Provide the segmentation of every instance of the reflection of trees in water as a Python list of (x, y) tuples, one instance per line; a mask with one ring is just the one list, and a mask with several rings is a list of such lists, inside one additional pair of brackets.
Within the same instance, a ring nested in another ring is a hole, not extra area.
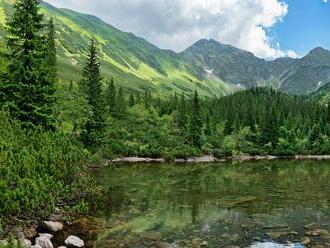
[(297, 205), (316, 206), (324, 205), (325, 201), (329, 201), (330, 191), (328, 184), (330, 177), (330, 162), (296, 161), (264, 161), (259, 163), (254, 162), (244, 163), (232, 166), (221, 164), (217, 166), (207, 165), (178, 166), (168, 165), (124, 166), (106, 169), (100, 172), (102, 184), (109, 190), (105, 200), (104, 213), (110, 217), (112, 213), (118, 213), (127, 211), (131, 208), (135, 208), (144, 213), (151, 211), (158, 212), (169, 212), (184, 216), (190, 211), (192, 224), (198, 220), (199, 212), (211, 206), (215, 206), (221, 209), (225, 209), (229, 202), (239, 202), (241, 197), (252, 196), (258, 197), (258, 200), (239, 204), (232, 206), (251, 215), (258, 212), (270, 214), (274, 210), (293, 207)]

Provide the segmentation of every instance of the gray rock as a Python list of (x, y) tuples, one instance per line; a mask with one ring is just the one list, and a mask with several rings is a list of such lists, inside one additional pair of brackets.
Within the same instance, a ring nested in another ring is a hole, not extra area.
[(30, 247), (33, 248), (43, 248), (41, 246), (36, 244), (36, 245)]
[(54, 237), (52, 234), (45, 233), (41, 233), (40, 232), (39, 237), (44, 237), (50, 240)]
[(60, 248), (68, 248), (65, 246), (59, 246), (61, 247), (57, 247)]
[(72, 235), (68, 237), (65, 241), (65, 245), (69, 247), (74, 247), (81, 248), (85, 246), (84, 241), (82, 240), (78, 237)]
[(44, 221), (43, 223), (46, 229), (51, 232), (53, 233), (63, 230), (64, 226), (63, 223), (56, 221)]
[(42, 248), (53, 248), (53, 245), (49, 238), (46, 237), (48, 236), (44, 236), (36, 238), (36, 245), (38, 245)]

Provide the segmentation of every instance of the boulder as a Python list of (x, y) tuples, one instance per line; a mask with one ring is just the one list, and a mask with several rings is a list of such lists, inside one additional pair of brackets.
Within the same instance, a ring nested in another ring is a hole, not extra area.
[(45, 228), (49, 231), (53, 233), (55, 233), (59, 231), (63, 230), (64, 226), (63, 223), (56, 221), (44, 221), (43, 224)]
[(54, 237), (52, 234), (45, 233), (41, 233), (40, 232), (39, 237), (44, 237), (50, 240)]
[(38, 245), (42, 248), (53, 248), (53, 245), (49, 238), (46, 237), (48, 236), (44, 236), (36, 238), (36, 245)]
[(82, 240), (78, 237), (72, 235), (68, 237), (65, 241), (65, 245), (69, 247), (77, 248), (81, 248), (85, 246), (84, 241)]

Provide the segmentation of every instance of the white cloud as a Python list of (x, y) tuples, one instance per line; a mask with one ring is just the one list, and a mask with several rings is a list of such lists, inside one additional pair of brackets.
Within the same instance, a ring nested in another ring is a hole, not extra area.
[(111, 24), (123, 30), (132, 32), (143, 37), (161, 47), (180, 51), (186, 48), (197, 40), (204, 38), (208, 39), (212, 38), (224, 43), (230, 44), (252, 52), (260, 57), (267, 58), (273, 58), (285, 56), (298, 56), (292, 51), (285, 51), (281, 50), (279, 45), (273, 45), (272, 39), (267, 34), (266, 30), (273, 27), (276, 23), (282, 21), (288, 11), (288, 6), (280, 0), (110, 0), (47, 0), (51, 3), (57, 6), (70, 8), (89, 13), (95, 14)]

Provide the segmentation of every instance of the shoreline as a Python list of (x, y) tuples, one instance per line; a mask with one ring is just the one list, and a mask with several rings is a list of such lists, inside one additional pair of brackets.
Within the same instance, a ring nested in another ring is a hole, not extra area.
[(236, 156), (227, 157), (220, 159), (213, 156), (206, 156), (186, 158), (181, 159), (167, 160), (163, 158), (159, 158), (137, 157), (124, 157), (118, 158), (111, 160), (106, 160), (106, 166), (111, 164), (126, 163), (167, 163), (165, 162), (174, 163), (186, 163), (190, 164), (195, 163), (222, 163), (236, 161), (242, 161), (240, 162), (249, 161), (256, 161), (279, 160), (330, 160), (330, 155), (305, 155), (283, 156), (274, 156), (268, 155), (262, 156), (258, 155), (254, 156), (246, 155)]

